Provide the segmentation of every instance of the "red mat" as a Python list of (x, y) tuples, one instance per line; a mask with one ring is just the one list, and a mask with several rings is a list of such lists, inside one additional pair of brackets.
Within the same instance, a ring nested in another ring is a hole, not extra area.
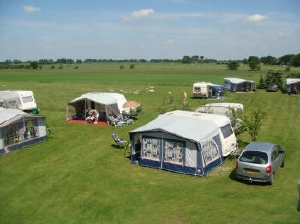
[(69, 119), (71, 120), (67, 120), (67, 122), (72, 123), (82, 124), (91, 125), (106, 126), (108, 126), (107, 122), (102, 121), (98, 121), (97, 124), (92, 123), (90, 124), (88, 123), (84, 120), (73, 120)]

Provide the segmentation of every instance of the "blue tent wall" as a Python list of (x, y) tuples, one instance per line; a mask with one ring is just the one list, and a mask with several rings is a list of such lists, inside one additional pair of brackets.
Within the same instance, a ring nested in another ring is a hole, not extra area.
[[(149, 141), (149, 145), (147, 149), (142, 147), (141, 152), (141, 157), (139, 160), (133, 152), (131, 159), (131, 161), (133, 164), (138, 161), (140, 165), (148, 167), (166, 170), (178, 173), (187, 174), (198, 176), (202, 176), (208, 173), (218, 166), (223, 163), (223, 159), (221, 155), (221, 142), (219, 136), (215, 136), (211, 141), (212, 141), (216, 144), (217, 152), (213, 152), (218, 154), (217, 158), (215, 158), (207, 164), (203, 159), (201, 144), (187, 139), (182, 139), (177, 136), (173, 136), (166, 133), (163, 134), (164, 137), (157, 138), (153, 137), (153, 133), (149, 133), (145, 132), (145, 133), (138, 133), (138, 137), (142, 134), (142, 141), (146, 142)], [(164, 142), (173, 142), (175, 146), (178, 142), (182, 147), (182, 160), (176, 160), (178, 155), (174, 154), (170, 156), (169, 161), (166, 159), (165, 150), (165, 146)], [(194, 153), (196, 156), (192, 158), (195, 165), (190, 167), (185, 160), (187, 157), (186, 153), (188, 149), (186, 148), (187, 142), (189, 145), (193, 145), (195, 151)], [(156, 147), (151, 148), (151, 138), (159, 142)], [(135, 134), (130, 134), (131, 144), (133, 148), (134, 146)], [(143, 155), (143, 153), (149, 153), (148, 157)]]

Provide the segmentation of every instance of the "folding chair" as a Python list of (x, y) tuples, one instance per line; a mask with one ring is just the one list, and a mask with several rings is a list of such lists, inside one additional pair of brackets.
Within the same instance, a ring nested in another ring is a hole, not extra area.
[(118, 148), (123, 148), (127, 145), (127, 141), (123, 140), (124, 139), (119, 138), (118, 134), (115, 132), (113, 132), (112, 135), (114, 141), (116, 146), (120, 147)]

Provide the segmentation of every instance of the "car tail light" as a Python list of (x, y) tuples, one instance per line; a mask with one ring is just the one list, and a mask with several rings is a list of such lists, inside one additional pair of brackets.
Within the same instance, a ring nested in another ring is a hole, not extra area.
[(238, 169), (238, 161), (236, 161), (236, 169)]
[(270, 165), (268, 165), (266, 169), (266, 174), (271, 174), (272, 172), (272, 166)]

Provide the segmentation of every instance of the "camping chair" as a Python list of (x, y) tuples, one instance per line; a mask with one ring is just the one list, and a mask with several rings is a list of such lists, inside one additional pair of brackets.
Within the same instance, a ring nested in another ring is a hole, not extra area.
[(115, 118), (112, 116), (107, 116), (108, 122), (109, 120), (109, 125), (119, 127), (123, 127), (126, 123), (124, 121), (120, 121), (120, 120)]
[(114, 141), (116, 146), (120, 147), (118, 148), (123, 148), (127, 145), (127, 141), (124, 140), (119, 138), (118, 134), (115, 132), (113, 132), (112, 135)]
[(123, 122), (128, 125), (128, 124), (132, 124), (134, 121), (134, 120), (125, 116), (122, 115), (124, 114), (119, 114), (118, 117), (119, 121)]

